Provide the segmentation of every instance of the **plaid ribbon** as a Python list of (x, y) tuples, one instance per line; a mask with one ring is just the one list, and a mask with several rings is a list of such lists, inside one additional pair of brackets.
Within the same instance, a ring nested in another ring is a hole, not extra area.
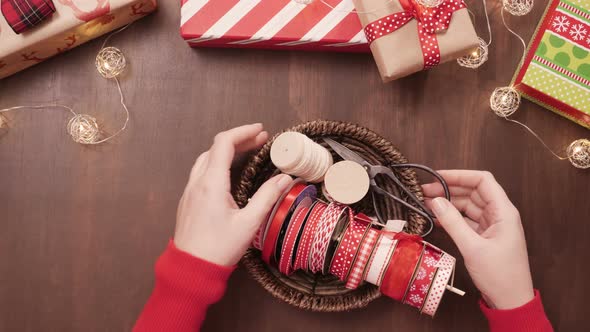
[(1, 0), (1, 10), (4, 17), (15, 33), (19, 34), (39, 24), (51, 16), (56, 10), (52, 0)]

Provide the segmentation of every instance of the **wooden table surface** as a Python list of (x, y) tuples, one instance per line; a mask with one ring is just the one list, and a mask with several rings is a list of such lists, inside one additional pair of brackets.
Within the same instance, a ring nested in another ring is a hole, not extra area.
[[(128, 129), (113, 142), (93, 147), (78, 146), (65, 134), (66, 112), (57, 111), (27, 111), (9, 114), (10, 128), (0, 139), (0, 331), (129, 331), (153, 287), (153, 265), (173, 232), (177, 203), (196, 155), (208, 148), (216, 132), (245, 123), (262, 122), (271, 133), (299, 123), (320, 118), (355, 122), (375, 130), (398, 146), (410, 160), (440, 169), (455, 168), (491, 170), (521, 212), (526, 233), (535, 287), (541, 289), (547, 314), (559, 331), (577, 331), (588, 313), (589, 269), (583, 261), (590, 249), (590, 203), (590, 171), (577, 170), (568, 163), (556, 160), (530, 135), (517, 126), (497, 118), (487, 107), (490, 91), (509, 82), (521, 53), (520, 43), (502, 28), (498, 5), (490, 5), (494, 39), (489, 62), (479, 70), (467, 70), (453, 63), (388, 84), (382, 84), (370, 55), (207, 49), (190, 49), (178, 35), (179, 1), (162, 2), (158, 11), (112, 39), (112, 44), (123, 49), (132, 66), (122, 84), (132, 115)], [(435, 320), (421, 315), (409, 307), (383, 298), (365, 308), (348, 313), (325, 314), (302, 311), (272, 298), (240, 268), (231, 278), (225, 298), (210, 310), (203, 331), (484, 331), (487, 325), (477, 306), (478, 295), (459, 257), (456, 284), (468, 292), (463, 298), (447, 293)], [(80, 112), (93, 114), (112, 132), (123, 120), (114, 83), (100, 78), (92, 64), (102, 39), (84, 45), (0, 82), (0, 108), (53, 101), (72, 106)], [(514, 117), (536, 129), (552, 147), (563, 147), (576, 138), (589, 137), (589, 131), (527, 101)], [(528, 41), (547, 2), (538, 0), (531, 15), (508, 20)], [(437, 230), (428, 240), (459, 256), (457, 249), (443, 230)], [(486, 36), (480, 1), (470, 6), (479, 19), (476, 30)]]

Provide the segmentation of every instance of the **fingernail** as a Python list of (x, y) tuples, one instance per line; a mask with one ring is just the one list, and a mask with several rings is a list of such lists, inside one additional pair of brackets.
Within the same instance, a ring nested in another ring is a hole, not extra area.
[(252, 125), (262, 128), (263, 124), (261, 123), (255, 123)]
[(435, 215), (439, 216), (443, 214), (446, 210), (448, 206), (448, 201), (443, 198), (439, 197), (432, 200), (432, 208)]
[(277, 185), (280, 189), (284, 189), (290, 182), (291, 184), (292, 179), (289, 175), (285, 174), (282, 174), (277, 176), (279, 178), (277, 181)]

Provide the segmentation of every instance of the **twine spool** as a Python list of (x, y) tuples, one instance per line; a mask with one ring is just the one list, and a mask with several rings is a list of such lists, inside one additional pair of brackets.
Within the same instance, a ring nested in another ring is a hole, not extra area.
[(68, 133), (75, 142), (83, 144), (93, 144), (98, 141), (100, 134), (100, 130), (95, 118), (89, 115), (85, 114), (77, 114), (68, 121), (67, 128)]
[(567, 149), (568, 158), (571, 164), (577, 168), (586, 169), (590, 168), (590, 140), (586, 139), (578, 139), (570, 144)]
[(520, 104), (521, 98), (519, 94), (513, 87), (510, 86), (506, 87), (500, 87), (495, 89), (492, 94), (490, 98), (490, 106), (493, 112), (497, 115), (503, 117), (507, 117), (513, 114), (518, 108)]
[(461, 57), (457, 59), (457, 62), (460, 66), (473, 69), (477, 68), (484, 64), (488, 59), (488, 45), (482, 38), (478, 37), (479, 44), (477, 49), (467, 55)]
[(99, 52), (96, 57), (95, 65), (97, 69), (101, 76), (108, 79), (116, 77), (121, 74), (124, 70), (126, 66), (126, 60), (122, 52), (118, 48), (114, 47), (103, 47)]
[[(267, 265), (261, 260), (259, 251), (250, 249), (241, 261), (254, 279), (272, 295), (296, 307), (314, 311), (329, 312), (344, 311), (364, 307), (381, 295), (377, 287), (366, 283), (353, 290), (346, 289), (344, 283), (332, 276), (314, 275), (300, 270), (289, 276), (283, 275), (274, 268)], [(320, 144), (329, 149), (320, 138), (329, 137), (341, 143), (372, 163), (384, 165), (407, 162), (406, 158), (389, 142), (372, 131), (354, 124), (320, 120), (302, 124), (285, 130), (301, 132)], [(270, 161), (270, 149), (274, 138), (263, 146), (259, 152), (251, 157), (243, 169), (240, 180), (232, 193), (239, 207), (244, 206), (263, 182), (279, 172)], [(385, 198), (376, 203), (380, 212), (389, 219), (397, 219), (408, 220), (407, 231), (414, 234), (422, 234), (428, 225), (427, 221), (419, 215), (402, 207)], [(410, 169), (393, 170), (400, 179), (418, 198), (422, 199), (422, 191), (414, 171)], [(367, 195), (364, 199), (352, 206), (355, 211), (362, 212), (370, 215), (374, 214), (371, 195)], [(379, 186), (399, 196), (399, 189), (387, 179), (378, 179)], [(330, 150), (335, 161), (342, 159)]]
[(503, 8), (511, 14), (517, 16), (521, 16), (525, 15), (529, 13), (533, 7), (533, 0), (503, 0)]

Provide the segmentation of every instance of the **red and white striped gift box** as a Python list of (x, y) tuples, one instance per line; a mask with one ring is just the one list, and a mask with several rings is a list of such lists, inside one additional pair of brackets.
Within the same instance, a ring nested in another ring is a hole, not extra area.
[(353, 52), (370, 52), (365, 35), (351, 0), (334, 0), (314, 1), (307, 5), (290, 0), (182, 0), (181, 15), (181, 34), (191, 47), (217, 47), (260, 48), (290, 50), (307, 50)]

